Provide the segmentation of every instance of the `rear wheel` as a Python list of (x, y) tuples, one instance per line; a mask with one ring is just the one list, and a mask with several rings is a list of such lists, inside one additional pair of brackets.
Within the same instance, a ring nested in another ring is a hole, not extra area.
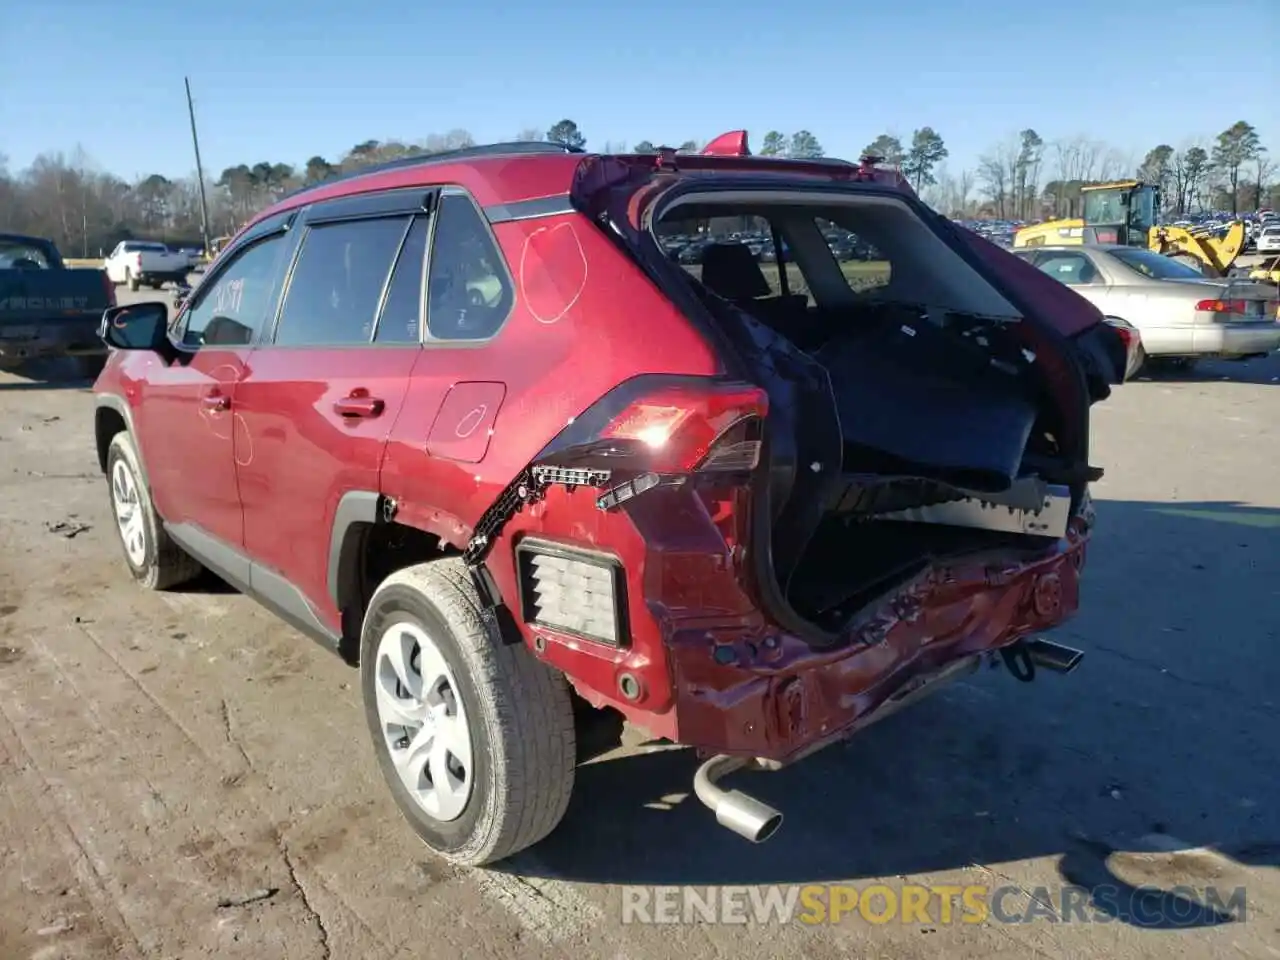
[(174, 543), (160, 522), (148, 489), (142, 479), (143, 475), (134, 441), (126, 431), (114, 435), (108, 448), (107, 475), (117, 529), (127, 564), (134, 579), (148, 589), (163, 590), (190, 580), (200, 573), (202, 566)]
[(383, 582), (373, 596), (363, 625), (360, 657), (365, 711), (379, 765), (401, 811), (421, 839), (435, 852), (455, 864), (477, 866), (502, 860), (540, 841), (557, 826), (567, 807), (574, 780), (576, 752), (572, 703), (565, 679), (536, 659), (524, 644), (505, 642), (461, 559), (446, 559), (402, 569)]

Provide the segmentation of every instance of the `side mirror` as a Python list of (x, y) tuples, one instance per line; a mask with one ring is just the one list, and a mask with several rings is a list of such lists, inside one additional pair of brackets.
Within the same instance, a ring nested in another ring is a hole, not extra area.
[(100, 336), (109, 347), (122, 350), (148, 350), (156, 352), (167, 358), (171, 358), (172, 345), (168, 337), (168, 306), (162, 302), (155, 301), (111, 307), (104, 312), (100, 328)]

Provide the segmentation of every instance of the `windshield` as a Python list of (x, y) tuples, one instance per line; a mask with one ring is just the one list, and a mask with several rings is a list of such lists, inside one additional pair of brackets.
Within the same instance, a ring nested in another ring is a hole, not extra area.
[(1123, 193), (1122, 189), (1100, 189), (1086, 191), (1083, 195), (1083, 217), (1086, 224), (1118, 225), (1125, 222), (1122, 199)]
[(19, 242), (9, 239), (0, 238), (0, 269), (50, 269), (51, 265), (44, 251), (39, 247), (23, 242)]
[(1205, 279), (1202, 273), (1187, 265), (1171, 258), (1148, 250), (1134, 249), (1116, 249), (1109, 251), (1112, 256), (1133, 271), (1149, 278), (1162, 280)]
[(139, 252), (143, 251), (160, 252), (168, 252), (168, 248), (164, 244), (156, 243), (126, 243), (124, 247), (124, 252)]

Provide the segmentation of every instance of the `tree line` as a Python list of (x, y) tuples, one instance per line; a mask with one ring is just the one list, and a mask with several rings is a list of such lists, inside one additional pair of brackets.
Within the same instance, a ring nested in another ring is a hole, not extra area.
[[(1235, 213), (1280, 203), (1280, 183), (1273, 179), (1276, 167), (1252, 124), (1239, 120), (1208, 141), (1192, 139), (1177, 147), (1162, 142), (1138, 159), (1083, 135), (1049, 140), (1028, 127), (984, 151), (974, 167), (951, 171), (943, 135), (926, 125), (905, 136), (887, 131), (873, 138), (861, 152), (902, 173), (927, 202), (950, 217), (1030, 220), (1079, 215), (1081, 186), (1132, 176), (1160, 184), (1168, 217), (1209, 210)], [(26, 170), (11, 171), (0, 154), (0, 232), (29, 233), (52, 238), (68, 256), (99, 256), (123, 239), (139, 238), (197, 247), (201, 241), (200, 185), (196, 177), (172, 178), (156, 173), (129, 182), (97, 167), (83, 149), (39, 155)], [(433, 154), (476, 145), (469, 131), (458, 129), (412, 141), (362, 141), (335, 159), (314, 155), (301, 165), (269, 161), (237, 164), (205, 178), (210, 237), (231, 234), (256, 212), (290, 192), (374, 164), (416, 154)], [(755, 148), (759, 155), (807, 159), (822, 158), (826, 153), (814, 132), (769, 130)], [(573, 120), (563, 119), (546, 130), (522, 129), (513, 140), (547, 140), (585, 149), (588, 139)], [(649, 153), (670, 145), (679, 152), (696, 152), (706, 145), (697, 139), (669, 145), (643, 139), (633, 144), (604, 142), (599, 151)]]

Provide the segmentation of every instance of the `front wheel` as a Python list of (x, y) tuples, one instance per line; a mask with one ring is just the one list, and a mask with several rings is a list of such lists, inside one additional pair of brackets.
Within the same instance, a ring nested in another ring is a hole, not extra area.
[(367, 610), (361, 637), (361, 680), (365, 711), (379, 765), (403, 815), (428, 847), (455, 865), (478, 866), (502, 860), (542, 840), (558, 825), (567, 807), (575, 776), (576, 746), (572, 705), (565, 678), (536, 659), (524, 644), (504, 642), (496, 619), (488, 612), (463, 561), (453, 558), (409, 567), (392, 575), (378, 587)]
[(129, 269), (126, 269), (125, 274), (125, 282), (130, 291), (137, 291), (140, 286), (140, 282), (138, 278), (133, 275)]
[(128, 567), (135, 580), (148, 589), (163, 590), (193, 579), (202, 569), (201, 565), (172, 541), (159, 519), (143, 476), (137, 451), (132, 438), (126, 431), (114, 435), (108, 448), (107, 475), (117, 529)]

